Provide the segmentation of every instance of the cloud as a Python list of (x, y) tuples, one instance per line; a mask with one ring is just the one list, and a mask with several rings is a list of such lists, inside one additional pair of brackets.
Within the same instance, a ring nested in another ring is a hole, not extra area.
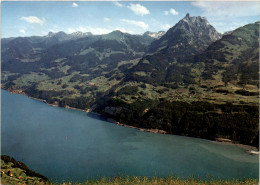
[(228, 21), (228, 22), (216, 20), (217, 21), (212, 21), (211, 24), (220, 32), (231, 31), (239, 27), (243, 26), (247, 24), (249, 24), (249, 22), (247, 21), (243, 21), (239, 18), (236, 18), (235, 21)]
[(58, 31), (51, 29), (49, 29), (49, 33), (50, 32), (56, 33)]
[(143, 16), (144, 15), (150, 14), (150, 11), (145, 7), (139, 4), (132, 4), (132, 3), (128, 6), (126, 7), (128, 8), (134, 12), (134, 14)]
[(171, 27), (169, 24), (165, 24), (160, 26), (162, 28), (160, 29), (167, 30)]
[(72, 28), (68, 28), (67, 31), (68, 33), (72, 33), (78, 31), (76, 29)]
[(158, 26), (161, 22), (160, 22), (157, 20), (153, 18), (151, 19), (150, 20), (150, 24), (154, 26)]
[(74, 2), (73, 4), (72, 2), (72, 7), (78, 7), (78, 4)]
[(114, 5), (119, 7), (123, 7), (123, 5), (117, 1), (113, 1), (113, 3)]
[(35, 16), (30, 16), (26, 17), (21, 17), (20, 19), (29, 23), (31, 23), (43, 25), (45, 21), (45, 19), (41, 19)]
[(108, 21), (112, 20), (110, 18), (106, 17), (104, 17), (104, 21), (108, 22)]
[(114, 30), (118, 30), (124, 33), (127, 33), (134, 34), (134, 32), (130, 30), (126, 30), (125, 28), (117, 28)]
[(69, 33), (71, 33), (79, 31), (84, 33), (85, 32), (90, 32), (97, 35), (110, 33), (112, 31), (111, 29), (103, 28), (98, 28), (89, 26), (83, 27), (85, 26), (80, 26), (77, 28), (68, 28), (67, 31)]
[(79, 27), (78, 27), (77, 31), (84, 32), (91, 32), (88, 30), (91, 30), (87, 28), (89, 27), (85, 27), (81, 26)]
[(109, 33), (113, 31), (118, 30), (122, 32), (127, 33), (133, 34), (134, 32), (130, 30), (126, 30), (125, 28), (118, 27), (111, 29), (104, 28), (94, 27), (89, 26), (83, 27), (85, 26), (80, 26), (77, 28), (69, 28), (67, 29), (67, 33), (71, 33), (79, 31), (84, 33), (86, 32), (90, 32), (95, 35), (100, 35)]
[(210, 17), (223, 17), (225, 20), (227, 16), (230, 17), (235, 17), (254, 16), (258, 16), (259, 14), (259, 3), (257, 2), (245, 2), (247, 1), (242, 2), (236, 1), (237, 2), (231, 1), (223, 1), (215, 2), (198, 1), (190, 3), (192, 4), (192, 5), (200, 8), (203, 12), (203, 16)]
[(170, 12), (172, 15), (178, 15), (180, 13), (176, 11), (176, 10), (172, 8), (168, 11), (164, 11), (164, 15), (169, 15)]
[(139, 28), (145, 29), (149, 27), (149, 25), (141, 21), (137, 21), (124, 19), (120, 19), (121, 22), (133, 25), (134, 26), (141, 27)]
[(248, 1), (249, 2), (243, 1), (235, 1), (237, 2), (232, 1), (206, 2), (199, 1), (190, 3), (194, 6), (199, 7), (202, 11), (202, 16), (206, 16), (209, 21), (217, 30), (217, 31), (222, 32), (233, 30), (248, 23), (248, 21), (244, 21), (249, 18), (247, 17), (254, 16), (258, 16), (260, 15), (259, 8), (260, 10), (260, 5), (258, 2)]
[(178, 15), (179, 14), (175, 9), (171, 8), (170, 11), (171, 14), (174, 15)]
[(25, 30), (24, 29), (20, 29), (19, 32), (24, 34), (25, 32)]

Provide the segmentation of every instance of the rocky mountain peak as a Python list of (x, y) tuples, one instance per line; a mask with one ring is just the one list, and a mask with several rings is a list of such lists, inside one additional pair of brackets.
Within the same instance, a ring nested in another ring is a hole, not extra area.
[(188, 12), (184, 18), (189, 19), (190, 17), (189, 13)]
[(55, 35), (55, 33), (53, 32), (49, 32), (47, 36), (45, 37), (51, 37)]
[(71, 35), (79, 36), (84, 35), (86, 34), (80, 31), (76, 31), (76, 32), (71, 33)]
[(190, 16), (188, 12), (185, 17), (176, 24), (172, 29), (172, 31), (176, 31), (180, 29), (183, 32), (187, 32), (185, 33), (191, 34), (195, 36), (200, 37), (204, 35), (208, 35), (210, 40), (214, 42), (215, 41), (221, 38), (221, 34), (217, 32), (215, 28), (211, 25), (205, 17), (197, 16)]
[(49, 32), (47, 36), (44, 36), (52, 40), (54, 39), (59, 41), (63, 41), (71, 39), (70, 38), (70, 36), (65, 33), (66, 32), (60, 31), (58, 32)]
[(65, 32), (61, 31), (57, 32), (56, 33), (54, 32), (49, 32), (47, 36), (48, 37), (58, 36), (62, 36), (67, 35)]
[(69, 36), (64, 32), (63, 31), (59, 31), (59, 32), (54, 33), (56, 32), (49, 32), (47, 36), (45, 37), (50, 37), (55, 38), (59, 40), (64, 40), (68, 39)]
[(79, 38), (92, 35), (92, 33), (90, 32), (85, 32), (78, 31), (74, 32), (70, 34), (69, 35), (73, 38)]
[(147, 31), (142, 35), (144, 36), (148, 36), (156, 39), (160, 39), (165, 33), (165, 31), (161, 31), (155, 32)]
[(191, 16), (187, 12), (186, 16), (175, 25), (171, 28), (159, 39), (154, 41), (150, 46), (148, 52), (150, 53), (163, 51), (162, 52), (167, 55), (171, 58), (180, 59), (189, 58), (203, 51), (212, 43), (221, 38), (221, 36), (212, 25), (210, 25), (206, 18), (198, 16)]

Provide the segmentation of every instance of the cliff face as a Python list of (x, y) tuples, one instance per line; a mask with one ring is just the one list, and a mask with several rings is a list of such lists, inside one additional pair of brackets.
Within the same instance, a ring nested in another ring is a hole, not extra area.
[(189, 55), (193, 55), (203, 51), (212, 43), (221, 38), (221, 36), (216, 30), (207, 20), (205, 17), (192, 17), (188, 14), (174, 26), (167, 31), (159, 40), (155, 40), (149, 47), (149, 52), (162, 51), (167, 54), (174, 58), (178, 58), (178, 56), (182, 56), (182, 52)]

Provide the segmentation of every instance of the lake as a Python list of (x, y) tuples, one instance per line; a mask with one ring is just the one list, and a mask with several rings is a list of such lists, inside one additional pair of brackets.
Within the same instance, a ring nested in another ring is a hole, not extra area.
[(244, 148), (234, 145), (218, 143), (202, 139), (181, 136), (157, 134), (139, 131), (134, 129), (116, 125), (90, 116), (85, 112), (76, 110), (50, 106), (42, 102), (20, 95), (1, 90), (2, 101), (1, 114), (1, 152), (23, 162), (31, 169), (44, 175), (51, 180), (59, 182), (64, 181), (71, 181), (84, 182), (86, 178), (107, 177), (119, 175), (154, 176), (154, 175), (163, 177), (170, 175), (183, 177), (198, 176), (204, 178), (208, 175), (225, 179), (249, 177), (258, 178), (258, 169), (259, 163), (258, 156), (248, 154)]

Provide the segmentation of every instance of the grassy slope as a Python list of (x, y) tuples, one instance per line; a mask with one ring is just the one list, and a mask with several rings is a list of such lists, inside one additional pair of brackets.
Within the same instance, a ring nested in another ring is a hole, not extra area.
[[(258, 24), (250, 24), (236, 30), (230, 35), (224, 37), (209, 47), (203, 54), (198, 56), (195, 64), (177, 64), (173, 62), (166, 68), (173, 69), (167, 72), (173, 76), (167, 77), (165, 83), (152, 83), (153, 79), (158, 79), (165, 71), (158, 72), (154, 77), (150, 77), (151, 73), (137, 70), (135, 66), (140, 66), (139, 58), (132, 60), (128, 60), (116, 63), (113, 63), (113, 67), (109, 68), (112, 64), (98, 64), (94, 66), (87, 67), (86, 71), (79, 71), (82, 67), (71, 69), (74, 64), (67, 61), (62, 58), (49, 61), (51, 68), (42, 68), (38, 72), (14, 73), (7, 71), (3, 71), (2, 76), (2, 87), (10, 90), (15, 89), (25, 90), (35, 84), (35, 91), (54, 91), (59, 93), (52, 94), (53, 101), (60, 101), (66, 98), (73, 99), (81, 96), (87, 99), (95, 100), (97, 94), (104, 94), (112, 91), (116, 92), (125, 87), (134, 85), (139, 86), (137, 94), (124, 94), (118, 98), (130, 103), (137, 97), (143, 99), (158, 99), (163, 98), (169, 101), (183, 101), (187, 102), (198, 101), (208, 101), (212, 103), (223, 103), (230, 102), (236, 104), (258, 104), (258, 96), (244, 96), (235, 92), (242, 89), (251, 92), (258, 93), (258, 81), (254, 79), (258, 76), (256, 71), (258, 66), (256, 58), (258, 50), (256, 46), (257, 42)], [(134, 74), (137, 80), (135, 82), (127, 81), (124, 79)], [(195, 93), (191, 95), (190, 88), (194, 89)], [(246, 51), (251, 55), (245, 57)], [(19, 62), (22, 65), (27, 65), (28, 63)], [(143, 76), (149, 80), (142, 81)], [(146, 88), (141, 87), (145, 82)], [(224, 89), (227, 93), (219, 92)], [(54, 75), (61, 72), (61, 76)], [(155, 63), (160, 63), (159, 58)], [(140, 70), (145, 70), (143, 65)], [(187, 82), (187, 80), (192, 80), (192, 82)], [(42, 98), (50, 99), (43, 96)], [(131, 72), (132, 68), (135, 71)], [(171, 86), (178, 86), (174, 88)], [(71, 93), (62, 92), (67, 91)]]
[[(258, 63), (256, 50), (259, 48), (257, 44), (258, 23), (244, 26), (236, 30), (231, 34), (213, 44), (206, 50), (205, 54), (199, 55), (194, 63), (179, 63), (166, 61), (168, 70), (169, 75), (164, 83), (153, 83), (155, 79), (165, 76), (164, 68), (158, 70), (155, 76), (149, 76), (154, 72), (144, 72), (147, 63), (153, 62), (151, 71), (155, 71), (156, 66), (160, 65), (160, 57), (149, 61), (143, 61), (144, 65), (139, 62), (140, 58), (109, 63), (101, 63), (94, 66), (90, 65), (86, 67), (82, 70), (85, 64), (90, 63), (87, 58), (80, 58), (78, 67), (75, 67), (77, 59), (77, 55), (70, 61), (63, 58), (57, 58), (46, 61), (51, 67), (43, 66), (39, 71), (31, 72), (34, 68), (26, 62), (19, 62), (19, 65), (27, 65), (26, 72), (15, 73), (15, 66), (11, 66), (9, 71), (3, 71), (2, 76), (2, 87), (9, 90), (21, 90), (26, 92), (29, 96), (44, 99), (49, 103), (59, 103), (60, 106), (67, 106), (83, 109), (88, 109), (100, 101), (115, 99), (123, 104), (117, 106), (133, 107), (134, 112), (138, 112), (138, 116), (128, 114), (132, 111), (127, 110), (128, 120), (112, 116), (116, 120), (126, 124), (133, 124), (132, 118), (139, 118), (140, 115), (143, 119), (135, 120), (135, 126), (143, 128), (149, 128), (166, 129), (169, 134), (174, 132), (176, 116), (179, 120), (183, 120), (181, 115), (174, 115), (171, 105), (169, 106), (172, 102), (192, 103), (201, 101), (210, 103), (217, 107), (228, 104), (232, 104), (238, 106), (245, 106), (257, 107), (259, 102), (258, 87), (254, 79), (257, 75)], [(243, 127), (239, 126), (240, 128), (247, 129), (250, 121), (250, 133), (246, 133), (254, 139), (259, 124), (255, 121), (258, 116), (242, 109), (231, 111), (217, 108), (212, 112), (206, 110), (211, 119), (200, 115), (206, 111), (196, 113), (202, 121), (201, 123), (211, 120), (216, 120), (214, 114), (218, 117), (223, 116), (223, 123), (227, 122), (225, 115), (229, 118), (236, 117), (240, 114), (244, 119), (240, 122), (234, 121), (234, 128), (243, 123)], [(170, 113), (164, 117), (158, 115), (154, 118), (153, 113), (159, 110), (167, 111)], [(236, 138), (241, 142), (241, 136), (235, 137), (236, 133), (230, 133), (222, 136)], [(112, 105), (101, 103), (101, 108), (97, 112), (103, 113), (107, 106)], [(207, 131), (208, 127), (204, 129), (205, 125), (198, 133), (194, 133), (193, 136), (201, 136), (201, 132)], [(137, 75), (135, 81), (125, 80), (133, 74)], [(152, 107), (167, 101), (169, 105), (163, 105), (163, 109), (159, 107)], [(254, 95), (249, 95), (237, 93), (238, 90), (243, 90)], [(195, 118), (193, 110), (187, 119)], [(101, 56), (101, 54), (98, 49), (93, 52)], [(173, 115), (172, 120), (166, 119), (169, 115)], [(215, 125), (211, 128), (215, 130), (220, 125)], [(228, 124), (223, 124), (220, 128), (226, 128)], [(189, 127), (189, 125), (179, 125), (179, 127)], [(149, 102), (139, 106), (142, 101)], [(214, 139), (215, 135), (205, 137)], [(146, 81), (142, 81), (142, 77), (146, 77)], [(137, 69), (140, 64), (141, 66), (139, 72)], [(150, 122), (142, 124), (150, 119)], [(111, 115), (107, 114), (105, 115), (111, 117)]]
[(37, 184), (41, 185), (48, 184), (50, 183), (47, 178), (40, 174), (29, 169), (24, 163), (20, 162), (18, 162), (14, 159), (8, 156), (2, 155), (1, 158), (1, 183), (4, 184)]

